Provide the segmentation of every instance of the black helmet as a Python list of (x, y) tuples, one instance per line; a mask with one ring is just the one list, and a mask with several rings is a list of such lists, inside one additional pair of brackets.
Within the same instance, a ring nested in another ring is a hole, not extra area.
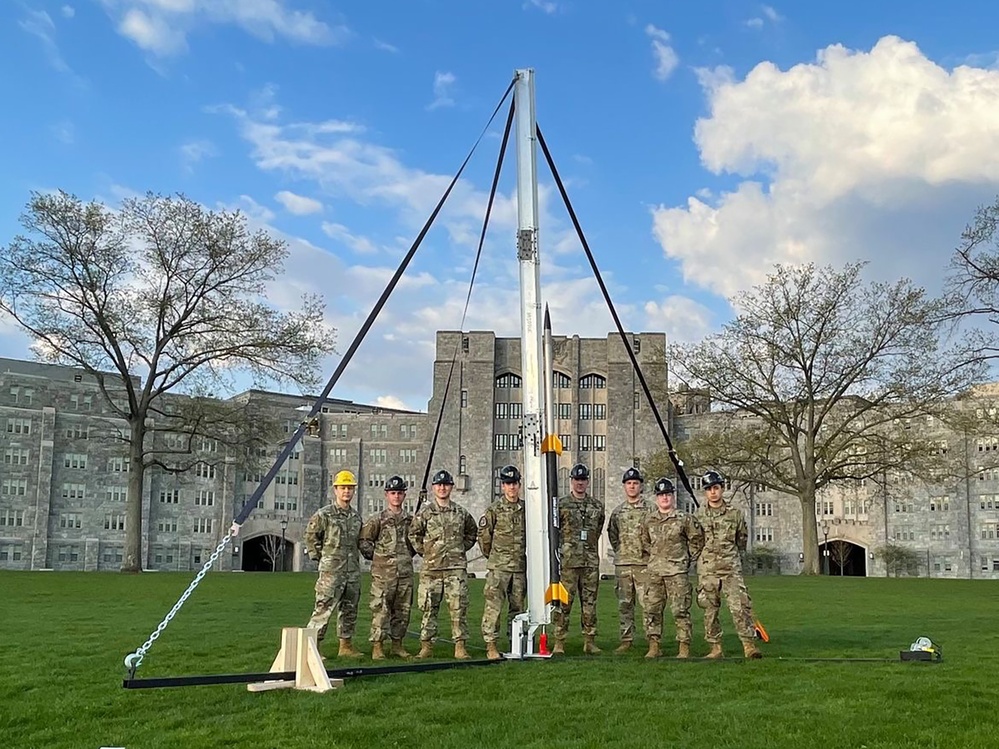
[(589, 480), (590, 476), (588, 467), (582, 463), (578, 463), (572, 467), (569, 475), (571, 479), (585, 480)]
[(447, 470), (441, 469), (434, 474), (432, 481), (432, 485), (442, 484), (445, 485), (453, 485), (454, 483), (452, 476)]
[(636, 480), (640, 482), (644, 482), (644, 478), (639, 470), (635, 467), (631, 467), (624, 472), (622, 482), (623, 483), (633, 480)]
[(673, 482), (667, 478), (664, 477), (657, 480), (655, 487), (655, 493), (658, 494), (667, 494), (665, 493), (675, 494), (675, 488)]
[(384, 488), (385, 492), (396, 491), (406, 491), (408, 487), (405, 481), (399, 475), (394, 475), (386, 481)]
[(724, 486), (726, 479), (718, 472), (713, 470), (709, 470), (702, 476), (702, 488), (707, 489), (713, 486), (720, 485)]
[(521, 473), (514, 465), (507, 465), (500, 469), (499, 476), (501, 483), (519, 483), (521, 480)]

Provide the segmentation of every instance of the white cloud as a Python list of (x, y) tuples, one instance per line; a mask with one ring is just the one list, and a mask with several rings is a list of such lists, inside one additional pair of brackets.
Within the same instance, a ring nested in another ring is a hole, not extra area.
[(62, 121), (50, 127), (50, 131), (55, 139), (67, 145), (74, 143), (75, 138), (75, 129), (73, 123), (69, 121)]
[(323, 232), (332, 239), (341, 242), (356, 253), (361, 254), (372, 254), (378, 252), (378, 247), (376, 243), (366, 237), (352, 233), (347, 227), (340, 223), (328, 222), (323, 222), (321, 226)]
[(280, 203), (288, 212), (297, 215), (306, 215), (323, 211), (323, 204), (318, 200), (304, 196), (301, 196), (286, 190), (278, 192), (274, 197), (276, 201)]
[(540, 10), (545, 13), (550, 15), (554, 14), (558, 11), (559, 7), (557, 3), (550, 0), (529, 0), (522, 5), (525, 10), (535, 8)]
[(873, 273), (882, 277), (907, 276), (937, 286), (951, 249), (976, 205), (994, 195), (999, 185), (999, 131), (994, 124), (994, 113), (999, 110), (999, 72), (963, 66), (948, 71), (925, 57), (913, 43), (885, 36), (868, 52), (850, 51), (836, 44), (819, 52), (817, 61), (782, 71), (769, 62), (759, 64), (740, 82), (728, 71), (699, 76), (709, 101), (710, 115), (698, 121), (694, 133), (703, 164), (713, 173), (735, 173), (745, 179), (734, 189), (711, 198), (690, 197), (685, 205), (654, 209), (654, 232), (668, 257), (680, 262), (685, 279), (728, 296), (761, 280), (776, 262), (871, 260)]
[(26, 9), (26, 16), (18, 22), (21, 29), (40, 40), (48, 63), (56, 71), (67, 75), (73, 78), (77, 85), (84, 86), (85, 82), (77, 76), (64, 59), (56, 41), (56, 27), (52, 18), (46, 11)]
[(179, 147), (179, 151), (183, 168), (185, 172), (192, 173), (197, 165), (205, 159), (213, 157), (217, 155), (217, 149), (211, 141), (204, 139), (198, 139), (186, 142)]
[(773, 6), (763, 4), (760, 8), (760, 16), (753, 17), (744, 22), (746, 26), (755, 30), (761, 29), (768, 23), (776, 25), (785, 19), (780, 15)]
[(75, 10), (72, 6), (68, 5), (63, 5), (60, 10), (63, 17), (68, 19), (75, 17)]
[(178, 54), (187, 49), (187, 37), (193, 31), (205, 25), (235, 25), (264, 41), (271, 42), (279, 37), (295, 43), (311, 45), (327, 45), (341, 43), (350, 33), (346, 26), (328, 23), (316, 18), (312, 12), (292, 9), (285, 0), (100, 0), (115, 21), (118, 32), (152, 55), (162, 57)]
[(692, 342), (700, 340), (712, 330), (712, 314), (709, 309), (688, 297), (676, 295), (671, 295), (664, 298), (662, 302), (648, 301), (644, 307), (646, 321), (644, 329), (648, 330), (665, 331), (668, 342)]
[(763, 14), (771, 23), (777, 23), (783, 20), (783, 18), (772, 6), (764, 5), (760, 8)]
[(656, 64), (652, 74), (660, 81), (666, 81), (679, 64), (679, 58), (675, 51), (669, 44), (670, 36), (667, 32), (649, 23), (645, 29), (645, 33), (651, 40), (653, 57)]
[(456, 77), (453, 73), (437, 71), (434, 77), (433, 87), (434, 99), (427, 107), (428, 111), (443, 107), (449, 107), (454, 105), (452, 89), (456, 81)]
[(750, 28), (755, 29), (761, 29), (764, 25), (764, 20), (759, 17), (754, 17), (745, 21), (745, 25)]
[(373, 41), (375, 48), (377, 49), (395, 54), (399, 54), (400, 50), (397, 46), (384, 41), (377, 38), (376, 37)]
[(384, 396), (380, 396), (375, 399), (375, 405), (385, 408), (388, 408), (402, 410), (415, 410), (408, 406), (396, 396), (388, 395)]

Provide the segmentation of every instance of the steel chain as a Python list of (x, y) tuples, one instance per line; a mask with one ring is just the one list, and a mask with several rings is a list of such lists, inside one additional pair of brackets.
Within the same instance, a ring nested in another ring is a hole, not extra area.
[(164, 630), (218, 559), (235, 534), (231, 528), (190, 584), (164, 618), (141, 647), (125, 657), (124, 662), (129, 671), (130, 678), (134, 677), (134, 673), (141, 663), (145, 655)]

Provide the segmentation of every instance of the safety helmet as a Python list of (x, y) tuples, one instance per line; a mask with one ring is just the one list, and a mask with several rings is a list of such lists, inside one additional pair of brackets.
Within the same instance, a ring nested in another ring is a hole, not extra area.
[(432, 485), (442, 484), (443, 485), (453, 485), (454, 483), (452, 476), (447, 470), (441, 469), (434, 474), (432, 481)]
[(399, 475), (394, 475), (386, 481), (384, 488), (385, 492), (400, 491), (406, 491), (408, 487), (405, 481)]
[(705, 472), (702, 478), (702, 488), (707, 489), (713, 486), (719, 485), (723, 486), (726, 482), (726, 480), (718, 471), (710, 470)]
[(656, 494), (667, 494), (665, 493), (675, 494), (675, 488), (673, 482), (667, 478), (664, 477), (657, 480), (654, 489)]
[(357, 486), (357, 481), (354, 473), (348, 470), (340, 470), (334, 477), (332, 483), (333, 486)]
[(572, 467), (569, 475), (571, 479), (585, 480), (589, 480), (590, 476), (588, 467), (582, 463), (578, 463)]
[(499, 473), (500, 483), (519, 483), (521, 480), (521, 474), (518, 468), (512, 465), (506, 465), (500, 469)]
[(636, 480), (640, 482), (644, 482), (644, 478), (640, 471), (636, 467), (631, 467), (624, 472), (622, 482), (623, 483), (633, 480)]

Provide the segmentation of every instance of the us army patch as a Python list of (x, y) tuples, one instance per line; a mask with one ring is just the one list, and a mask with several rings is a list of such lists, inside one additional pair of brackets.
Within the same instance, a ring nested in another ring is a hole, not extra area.
[(487, 519), (486, 516), (482, 516), (480, 519), (479, 523), (479, 527), (486, 527), (487, 523)]

